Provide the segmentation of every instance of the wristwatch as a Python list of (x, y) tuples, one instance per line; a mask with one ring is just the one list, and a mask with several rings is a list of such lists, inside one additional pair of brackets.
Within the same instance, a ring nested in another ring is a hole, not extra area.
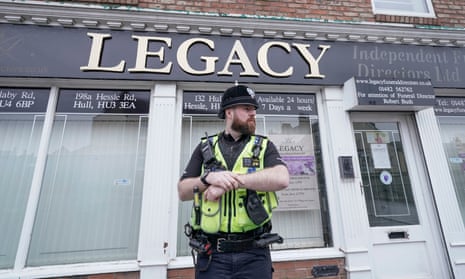
[(206, 178), (210, 172), (211, 171), (207, 170), (201, 175), (200, 179), (203, 184), (208, 187), (208, 186), (212, 185), (206, 181)]

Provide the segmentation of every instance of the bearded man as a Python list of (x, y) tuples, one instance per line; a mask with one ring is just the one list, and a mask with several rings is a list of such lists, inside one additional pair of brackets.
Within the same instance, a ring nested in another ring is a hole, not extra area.
[(178, 192), (180, 200), (194, 200), (192, 219), (187, 233), (190, 239), (190, 245), (197, 254), (197, 259), (194, 258), (196, 277), (201, 279), (210, 278), (272, 278), (272, 266), (269, 245), (274, 242), (282, 242), (282, 238), (275, 234), (271, 234), (271, 222), (272, 210), (278, 205), (276, 191), (285, 189), (289, 183), (289, 172), (275, 145), (267, 137), (255, 134), (256, 123), (255, 119), (258, 106), (254, 91), (247, 86), (237, 85), (226, 90), (223, 95), (218, 117), (225, 120), (225, 129), (216, 135), (203, 138), (194, 151), (178, 183)]

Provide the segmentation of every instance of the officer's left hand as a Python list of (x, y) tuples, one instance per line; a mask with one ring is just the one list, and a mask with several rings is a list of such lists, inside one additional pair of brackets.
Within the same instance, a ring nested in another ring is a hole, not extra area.
[(210, 172), (207, 178), (208, 184), (209, 182), (212, 186), (216, 186), (221, 188), (226, 192), (239, 188), (240, 185), (244, 184), (244, 183), (241, 177), (236, 173), (229, 171), (219, 171), (215, 172)]

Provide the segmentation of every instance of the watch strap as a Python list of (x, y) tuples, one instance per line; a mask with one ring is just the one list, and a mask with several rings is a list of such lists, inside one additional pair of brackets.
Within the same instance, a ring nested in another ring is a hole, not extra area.
[(210, 172), (208, 171), (206, 171), (201, 175), (200, 179), (203, 184), (208, 187), (208, 186), (212, 185), (206, 181), (206, 178)]

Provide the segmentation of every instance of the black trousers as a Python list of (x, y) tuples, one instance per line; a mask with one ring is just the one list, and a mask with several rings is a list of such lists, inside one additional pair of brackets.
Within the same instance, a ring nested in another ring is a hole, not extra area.
[[(241, 252), (221, 253), (216, 251), (211, 255), (211, 259), (209, 262), (209, 256), (202, 254), (198, 256), (196, 270), (196, 278), (201, 279), (272, 279), (272, 264), (269, 247), (264, 248), (254, 248)], [(207, 269), (203, 271), (206, 267)]]

